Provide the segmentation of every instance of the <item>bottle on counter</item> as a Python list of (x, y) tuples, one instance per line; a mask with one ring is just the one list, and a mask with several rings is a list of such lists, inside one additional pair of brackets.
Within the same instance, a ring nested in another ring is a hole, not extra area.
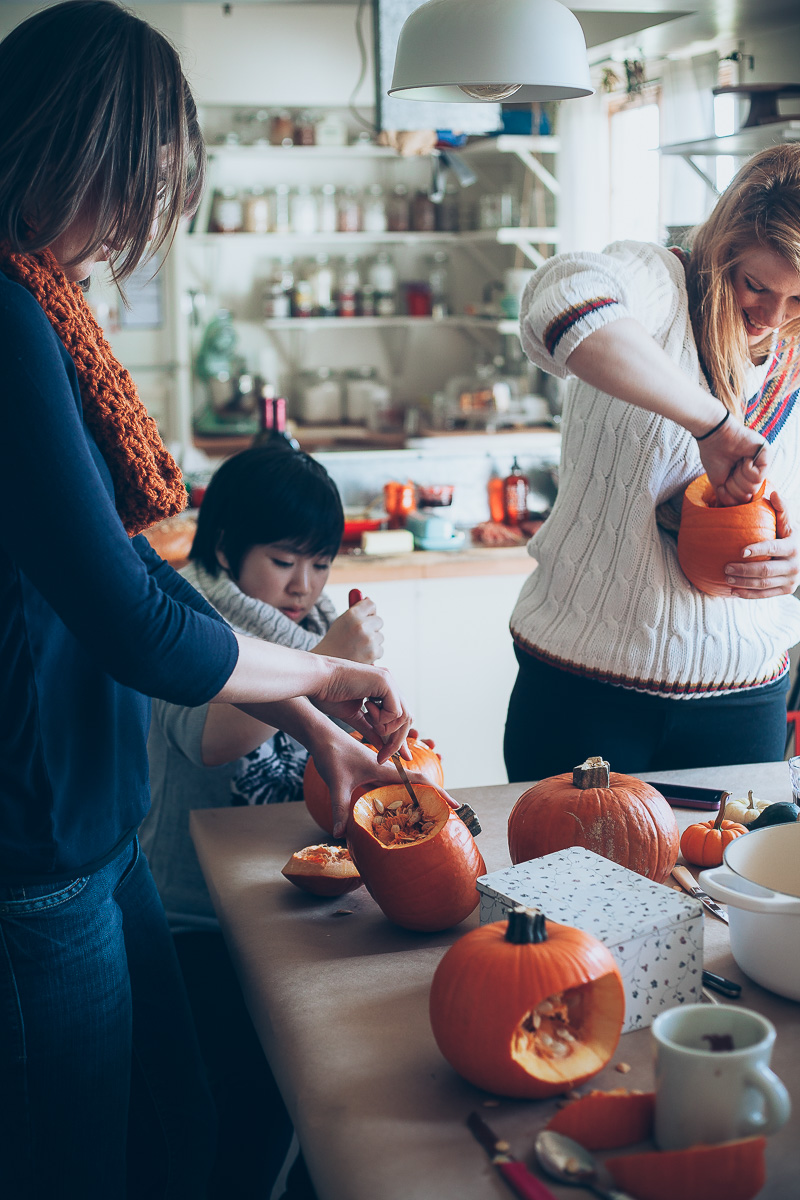
[(265, 446), (276, 449), (300, 450), (299, 442), (288, 434), (286, 427), (286, 402), (285, 398), (275, 396), (273, 387), (268, 384), (262, 384), (258, 400), (260, 430), (252, 441), (254, 446)]
[(501, 524), (505, 522), (505, 503), (504, 498), (505, 486), (504, 481), (499, 475), (495, 466), (493, 466), (492, 473), (487, 485), (487, 489), (490, 517), (492, 521)]
[(504, 518), (507, 525), (517, 525), (528, 516), (527, 502), (529, 487), (527, 477), (522, 471), (515, 456), (510, 473), (503, 481)]

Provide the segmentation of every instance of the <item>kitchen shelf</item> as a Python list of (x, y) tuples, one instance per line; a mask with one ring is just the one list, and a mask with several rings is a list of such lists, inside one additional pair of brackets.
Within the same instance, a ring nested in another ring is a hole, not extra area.
[(192, 244), (230, 244), (249, 245), (252, 249), (275, 247), (279, 242), (290, 248), (299, 246), (396, 244), (417, 245), (440, 243), (491, 243), (504, 245), (531, 242), (554, 244), (560, 239), (559, 231), (552, 227), (504, 227), (495, 229), (483, 229), (458, 232), (416, 231), (398, 232), (308, 233), (191, 233), (187, 235)]
[(351, 330), (426, 327), (430, 326), (488, 330), (503, 333), (517, 333), (519, 326), (517, 321), (455, 315), (444, 317), (420, 317), (403, 315), (379, 317), (318, 317), (270, 318), (263, 321), (264, 328), (299, 331), (332, 328), (338, 329), (347, 328)]
[(269, 144), (236, 144), (218, 143), (207, 147), (208, 158), (215, 157), (235, 158), (256, 155), (267, 158), (305, 157), (314, 160), (328, 159), (401, 158), (394, 148), (381, 146), (370, 143), (339, 146), (277, 146)]
[(694, 160), (695, 156), (702, 157), (732, 156), (745, 158), (772, 145), (800, 141), (800, 119), (787, 119), (782, 121), (741, 129), (736, 133), (662, 146), (658, 149), (662, 155), (682, 157), (715, 195), (720, 195), (715, 183)]

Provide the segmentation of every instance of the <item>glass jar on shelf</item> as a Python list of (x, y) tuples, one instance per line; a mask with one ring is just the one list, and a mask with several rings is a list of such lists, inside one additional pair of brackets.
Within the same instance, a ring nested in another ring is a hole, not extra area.
[(309, 184), (300, 184), (290, 195), (290, 220), (292, 233), (303, 235), (313, 234), (317, 232), (317, 208), (316, 199)]
[(265, 188), (256, 185), (245, 193), (243, 203), (243, 227), (246, 232), (262, 234), (267, 233), (270, 227), (270, 207), (268, 197)]
[(348, 423), (366, 425), (371, 428), (377, 428), (390, 402), (390, 388), (380, 380), (377, 370), (374, 366), (365, 365), (347, 371), (345, 383), (345, 418)]
[(301, 371), (298, 375), (298, 385), (295, 408), (299, 419), (307, 424), (337, 424), (342, 421), (343, 411), (343, 404), (341, 379), (328, 366)]
[(291, 232), (290, 188), (286, 183), (276, 184), (271, 197), (271, 227), (274, 232), (280, 234), (287, 234)]
[(352, 318), (358, 315), (359, 292), (361, 287), (361, 276), (357, 256), (349, 255), (344, 259), (338, 274), (337, 305), (337, 316)]
[(274, 264), (272, 271), (265, 285), (263, 295), (263, 311), (265, 319), (283, 319), (292, 316), (292, 298), (294, 286), (294, 275), (292, 259), (287, 257), (280, 260)]
[(277, 146), (293, 146), (294, 128), (294, 120), (290, 111), (282, 108), (274, 114), (270, 122), (269, 135), (270, 144)]
[(447, 185), (442, 201), (436, 208), (436, 227), (438, 232), (450, 233), (459, 231), (460, 227), (459, 211), (460, 205), (459, 189), (457, 185)]
[(431, 316), (440, 319), (450, 314), (449, 301), (448, 254), (443, 251), (437, 251), (432, 255), (428, 279), (430, 289), (431, 307)]
[(209, 231), (215, 233), (235, 233), (242, 232), (243, 226), (243, 208), (242, 199), (234, 187), (223, 187), (216, 191), (213, 198), (209, 224)]
[(363, 197), (361, 222), (363, 231), (369, 233), (381, 233), (387, 231), (387, 218), (386, 205), (383, 188), (379, 183), (373, 183), (367, 189)]
[(376, 316), (376, 290), (374, 284), (368, 279), (361, 283), (359, 291), (359, 312), (361, 317), (372, 317)]
[(328, 255), (320, 252), (315, 258), (310, 274), (310, 279), (313, 297), (313, 316), (332, 317), (336, 315), (335, 285), (335, 274)]
[(374, 299), (375, 315), (381, 317), (394, 316), (397, 312), (397, 272), (394, 264), (386, 252), (381, 252), (376, 257), (369, 269), (369, 281), (374, 289)]
[(316, 143), (316, 134), (314, 118), (310, 112), (304, 110), (297, 114), (294, 124), (293, 135), (293, 144), (297, 146), (314, 146)]
[(305, 262), (296, 265), (294, 276), (294, 283), (292, 295), (292, 317), (305, 319), (312, 317), (314, 313), (314, 293), (311, 276), (312, 272), (312, 264)]
[(336, 233), (338, 224), (338, 210), (335, 184), (327, 183), (321, 186), (317, 199), (317, 223), (318, 231), (322, 233)]
[(517, 214), (516, 199), (512, 192), (505, 192), (501, 193), (488, 193), (480, 197), (479, 204), (479, 225), (481, 229), (495, 229), (516, 226), (518, 218)]
[(408, 232), (410, 225), (410, 202), (407, 185), (398, 182), (393, 188), (387, 203), (387, 227), (389, 232)]
[(427, 192), (421, 189), (416, 192), (412, 202), (411, 211), (411, 228), (417, 232), (434, 232), (436, 228), (436, 206)]
[(315, 123), (315, 137), (317, 146), (345, 146), (347, 142), (347, 128), (344, 120), (337, 113), (331, 112), (319, 117)]
[(344, 233), (360, 232), (362, 228), (361, 202), (358, 190), (353, 185), (349, 185), (340, 190), (338, 198), (338, 231)]

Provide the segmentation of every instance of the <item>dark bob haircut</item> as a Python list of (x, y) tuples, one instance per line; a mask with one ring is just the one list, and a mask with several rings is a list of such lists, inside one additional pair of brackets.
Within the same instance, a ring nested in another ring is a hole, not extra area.
[(340, 496), (335, 484), (324, 468), (305, 453), (263, 446), (249, 449), (226, 460), (213, 476), (199, 510), (197, 529), (189, 559), (198, 562), (214, 577), (222, 569), (215, 553), (220, 549), (228, 560), (231, 577), (238, 579), (244, 555), (254, 546), (280, 543), (300, 554), (335, 557), (343, 536), (344, 516)]
[(180, 218), (196, 208), (205, 179), (205, 152), (194, 103), (176, 50), (162, 34), (113, 0), (69, 0), (31, 15), (0, 41), (0, 239), (17, 252), (35, 252), (48, 246), (77, 220), (85, 224), (85, 242), (72, 261), (78, 262), (107, 245), (112, 274), (117, 282), (126, 279), (140, 262), (170, 243)]

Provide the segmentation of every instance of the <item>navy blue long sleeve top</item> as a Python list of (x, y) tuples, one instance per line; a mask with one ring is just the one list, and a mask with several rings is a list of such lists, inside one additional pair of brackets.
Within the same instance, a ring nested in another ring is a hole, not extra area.
[(37, 302), (26, 290), (0, 273), (0, 784), (0, 881), (11, 883), (72, 879), (89, 873), (111, 859), (132, 835), (149, 807), (147, 744), (151, 696), (190, 706), (204, 703), (219, 691), (236, 665), (238, 646), (232, 631), (198, 593), (152, 550), (144, 536), (129, 538), (116, 512), (111, 475), (84, 421), (75, 365)]

